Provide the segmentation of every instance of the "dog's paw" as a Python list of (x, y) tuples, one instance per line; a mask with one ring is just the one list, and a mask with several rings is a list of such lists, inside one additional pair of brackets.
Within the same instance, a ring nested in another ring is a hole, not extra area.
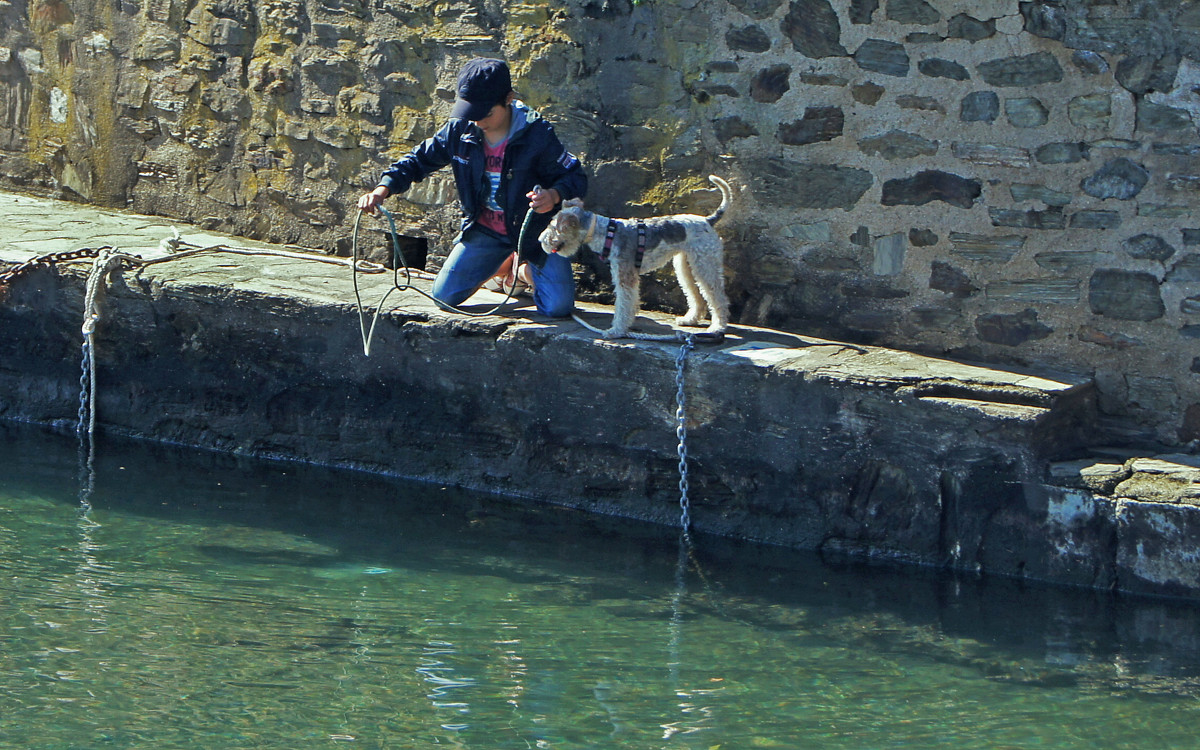
[(623, 338), (628, 334), (628, 329), (622, 329), (610, 328), (602, 333), (602, 338), (606, 340), (613, 340)]
[(676, 318), (675, 322), (677, 326), (692, 327), (697, 327), (702, 325), (700, 317), (697, 315), (687, 315)]

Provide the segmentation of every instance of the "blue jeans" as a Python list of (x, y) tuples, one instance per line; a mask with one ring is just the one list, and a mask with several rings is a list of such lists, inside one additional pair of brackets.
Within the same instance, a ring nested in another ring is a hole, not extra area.
[[(432, 293), (436, 299), (450, 305), (459, 305), (473, 294), (488, 279), (495, 274), (499, 267), (514, 250), (514, 243), (506, 238), (499, 238), (473, 227), (459, 237), (447, 259), (434, 281)], [(533, 285), (533, 298), (538, 312), (549, 317), (566, 317), (572, 313), (574, 305), (574, 278), (569, 260), (551, 253), (542, 268), (529, 264)]]

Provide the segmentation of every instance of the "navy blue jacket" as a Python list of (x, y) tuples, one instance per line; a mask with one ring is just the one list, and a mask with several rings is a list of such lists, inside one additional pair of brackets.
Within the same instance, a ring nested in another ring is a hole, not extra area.
[[(504, 211), (508, 236), (515, 246), (529, 203), (526, 195), (536, 185), (557, 190), (562, 200), (584, 197), (587, 186), (587, 178), (578, 159), (564, 148), (550, 124), (537, 113), (518, 101), (513, 104), (513, 124), (505, 154), (498, 199)], [(385, 171), (379, 183), (393, 194), (401, 193), (433, 172), (449, 164), (452, 168), (463, 213), (462, 232), (471, 228), (487, 200), (490, 187), (485, 174), (484, 137), (482, 131), (469, 120), (451, 119), (437, 134), (421, 143)], [(555, 213), (534, 214), (526, 233), (520, 256), (541, 265), (545, 257), (536, 239)]]

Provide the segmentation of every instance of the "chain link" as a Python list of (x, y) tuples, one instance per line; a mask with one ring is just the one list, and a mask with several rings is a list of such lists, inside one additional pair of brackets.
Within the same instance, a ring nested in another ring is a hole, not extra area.
[(110, 249), (112, 247), (103, 247), (99, 248), (84, 248), (56, 253), (52, 253), (32, 258), (0, 272), (0, 296), (18, 278), (39, 269), (52, 267), (56, 264), (78, 260), (98, 257), (102, 251)]
[(80, 387), (77, 428), (77, 435), (83, 436), (88, 423), (89, 401), (89, 376), (91, 356), (90, 347), (90, 337), (85, 337), (82, 346), (81, 374), (79, 379)]
[(678, 439), (679, 475), (680, 505), (681, 513), (680, 524), (683, 532), (687, 533), (690, 528), (690, 501), (688, 495), (689, 490), (686, 416), (685, 369), (687, 355), (694, 347), (694, 336), (689, 334), (680, 347), (676, 360), (676, 384), (677, 388), (676, 433)]

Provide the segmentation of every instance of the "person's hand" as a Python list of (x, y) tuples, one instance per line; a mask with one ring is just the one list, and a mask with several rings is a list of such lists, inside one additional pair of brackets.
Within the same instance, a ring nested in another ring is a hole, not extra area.
[(389, 188), (383, 186), (379, 186), (372, 191), (361, 196), (357, 205), (360, 210), (372, 214), (377, 213), (377, 208), (390, 194)]
[(530, 200), (530, 208), (537, 213), (545, 213), (551, 211), (561, 200), (561, 196), (555, 188), (543, 189), (536, 187), (525, 196)]

